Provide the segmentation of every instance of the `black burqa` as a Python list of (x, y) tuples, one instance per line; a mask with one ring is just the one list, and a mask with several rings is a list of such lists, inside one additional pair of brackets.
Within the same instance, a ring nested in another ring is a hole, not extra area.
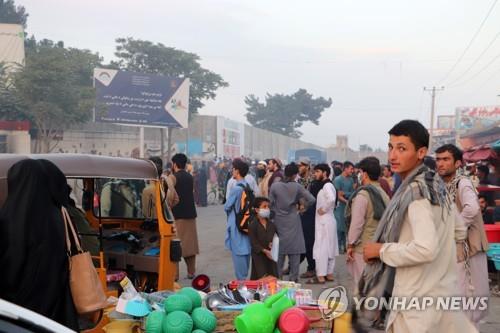
[(0, 211), (0, 266), (2, 270), (0, 277), (0, 298), (30, 309), (74, 330), (78, 330), (77, 316), (71, 295), (69, 284), (68, 258), (66, 250), (64, 224), (60, 208), (62, 204), (65, 190), (59, 187), (63, 182), (66, 186), (64, 175), (52, 162), (27, 159), (16, 163), (8, 170), (8, 195), (4, 205)]
[(208, 180), (207, 169), (205, 165), (201, 165), (203, 166), (198, 170), (198, 188), (199, 202), (200, 206), (205, 207), (207, 206), (207, 182)]

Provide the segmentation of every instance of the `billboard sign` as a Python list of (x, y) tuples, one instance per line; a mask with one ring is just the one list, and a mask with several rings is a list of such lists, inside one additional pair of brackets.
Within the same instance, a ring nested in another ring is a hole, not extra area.
[(25, 54), (24, 45), (25, 40), (24, 35), (23, 26), (18, 24), (0, 24), (0, 63), (4, 63), (6, 66), (7, 72), (11, 72), (15, 70), (20, 66), (24, 65)]
[(94, 73), (94, 82), (96, 90), (96, 103), (95, 122), (102, 122), (142, 126), (187, 128), (188, 124), (189, 104), (189, 78), (177, 78), (115, 70), (95, 68)]
[(480, 129), (485, 128), (491, 126), (500, 121), (500, 106), (483, 106), (481, 107), (462, 107), (456, 108), (456, 129), (460, 131), (472, 129)]
[(235, 158), (244, 155), (244, 124), (222, 117), (217, 117), (217, 152), (218, 156), (222, 157)]
[(453, 115), (439, 115), (437, 121), (437, 128), (440, 129), (447, 129), (452, 130), (450, 129), (455, 129), (455, 116)]

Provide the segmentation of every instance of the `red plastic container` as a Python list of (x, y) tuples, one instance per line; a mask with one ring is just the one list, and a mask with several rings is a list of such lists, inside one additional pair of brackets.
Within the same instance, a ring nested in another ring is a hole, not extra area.
[(282, 333), (307, 333), (309, 330), (311, 322), (321, 321), (321, 318), (310, 319), (304, 311), (299, 308), (296, 307), (285, 310), (281, 315), (279, 319), (279, 328)]
[(500, 243), (500, 225), (484, 225), (484, 226), (489, 244), (490, 243)]

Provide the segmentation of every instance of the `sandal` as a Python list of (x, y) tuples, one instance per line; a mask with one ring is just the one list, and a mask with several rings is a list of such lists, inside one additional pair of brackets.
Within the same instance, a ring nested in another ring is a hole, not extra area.
[(329, 282), (333, 282), (334, 281), (334, 277), (333, 276), (329, 277), (331, 276), (327, 276), (326, 275), (325, 280)]
[(307, 284), (318, 284), (320, 285), (325, 284), (326, 281), (321, 281), (316, 277), (309, 279), (304, 283)]
[(308, 271), (300, 275), (300, 278), (304, 278), (302, 279), (308, 278), (312, 278), (316, 276), (315, 274), (316, 273), (312, 271)]

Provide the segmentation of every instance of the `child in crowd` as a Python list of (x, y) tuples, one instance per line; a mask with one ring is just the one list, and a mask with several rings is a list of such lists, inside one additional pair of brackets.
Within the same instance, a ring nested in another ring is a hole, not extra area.
[(251, 244), (251, 252), (252, 262), (251, 279), (256, 280), (266, 276), (273, 276), (277, 277), (277, 263), (272, 259), (271, 250), (273, 238), (276, 232), (276, 229), (273, 223), (269, 221), (270, 214), (269, 201), (266, 197), (258, 197), (254, 199), (253, 207), (255, 214), (249, 224), (249, 236)]

